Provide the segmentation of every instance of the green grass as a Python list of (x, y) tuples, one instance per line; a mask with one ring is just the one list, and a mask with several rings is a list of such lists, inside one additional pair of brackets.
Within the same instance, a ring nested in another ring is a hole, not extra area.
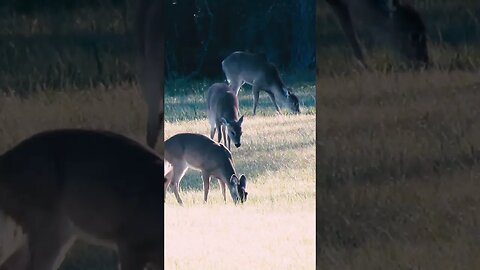
[[(209, 87), (215, 81), (202, 81), (187, 82), (181, 81), (167, 82), (166, 90), (165, 111), (165, 119), (168, 121), (174, 121), (200, 119), (206, 118), (207, 114), (206, 106), (206, 94)], [(315, 114), (315, 91), (312, 85), (303, 81), (299, 81), (291, 79), (285, 82), (287, 86), (292, 87), (293, 91), (299, 99), (301, 110), (303, 114)], [(253, 95), (250, 86), (245, 84), (239, 92), (240, 112), (242, 114), (252, 115), (253, 105)], [(257, 115), (275, 115), (274, 105), (265, 92), (260, 92), (260, 97), (257, 109)], [(304, 77), (310, 79), (312, 75)], [(174, 96), (168, 92), (175, 92)], [(286, 108), (284, 111), (287, 112)]]
[[(303, 114), (299, 115), (277, 115), (266, 96), (262, 95), (260, 106), (262, 112), (256, 116), (246, 116), (243, 125), (242, 147), (231, 149), (237, 172), (247, 176), (248, 201), (243, 205), (235, 207), (230, 197), (224, 204), (218, 185), (215, 180), (211, 187), (207, 204), (203, 203), (202, 181), (199, 173), (190, 169), (181, 181), (181, 195), (185, 207), (179, 207), (172, 193), (167, 193), (165, 219), (166, 225), (165, 242), (166, 269), (313, 269), (315, 262), (315, 120), (314, 106), (315, 87), (306, 83), (302, 87), (298, 87)], [(165, 139), (180, 132), (195, 132), (207, 135), (209, 128), (208, 122), (205, 117), (205, 100), (201, 93), (189, 95), (166, 98), (166, 114)], [(243, 89), (240, 93), (240, 105), (242, 112), (251, 110), (249, 93)]]

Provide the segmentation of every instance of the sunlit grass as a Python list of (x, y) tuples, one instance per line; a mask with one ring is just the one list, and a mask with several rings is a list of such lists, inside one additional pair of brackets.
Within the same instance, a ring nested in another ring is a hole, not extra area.
[[(181, 182), (181, 196), (184, 203), (184, 207), (178, 205), (172, 193), (167, 193), (165, 211), (165, 249), (166, 269), (314, 269), (315, 261), (315, 117), (312, 98), (311, 107), (305, 108), (308, 113), (297, 115), (276, 115), (271, 107), (263, 107), (264, 115), (246, 116), (243, 126), (242, 146), (231, 150), (238, 173), (247, 175), (248, 202), (235, 207), (227, 192), (227, 203), (225, 204), (216, 180), (210, 190), (208, 203), (204, 205), (202, 183), (199, 172), (189, 170)], [(194, 132), (207, 135), (209, 130), (208, 121), (204, 118), (182, 121), (174, 120), (185, 116), (176, 114), (177, 110), (191, 112), (194, 106), (200, 107), (204, 101), (199, 96), (188, 96), (184, 98), (166, 99), (166, 118), (175, 119), (166, 123), (165, 130), (165, 139), (182, 132)], [(265, 106), (269, 101), (264, 96), (261, 106)], [(246, 102), (242, 96), (241, 105), (243, 111)], [(310, 87), (310, 95), (314, 96), (314, 88)]]

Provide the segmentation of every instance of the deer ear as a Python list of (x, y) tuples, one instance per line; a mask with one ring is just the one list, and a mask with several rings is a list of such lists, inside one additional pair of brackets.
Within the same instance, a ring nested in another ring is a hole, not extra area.
[(240, 182), (239, 186), (240, 184), (240, 187), (246, 188), (246, 176), (242, 174), (240, 177), (239, 182)]
[(238, 178), (235, 174), (233, 174), (230, 179), (230, 182), (234, 183), (238, 185), (238, 181), (239, 183)]
[(243, 123), (244, 115), (242, 115), (238, 121), (238, 124), (241, 125)]

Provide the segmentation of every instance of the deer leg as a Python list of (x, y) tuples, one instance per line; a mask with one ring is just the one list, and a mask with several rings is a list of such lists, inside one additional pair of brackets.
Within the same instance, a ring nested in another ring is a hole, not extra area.
[(25, 243), (17, 249), (0, 267), (0, 270), (19, 270), (26, 269), (27, 266), (29, 262), (30, 257), (29, 246), (27, 243)]
[(222, 126), (221, 122), (217, 121), (216, 124), (216, 125), (218, 132), (218, 143), (221, 143), (222, 137)]
[(166, 194), (168, 187), (172, 181), (174, 172), (172, 167), (172, 170), (165, 175), (164, 178), (164, 203), (165, 201)]
[(268, 91), (267, 92), (267, 93), (272, 101), (274, 105), (277, 112), (280, 113), (281, 113), (280, 110), (279, 106), (277, 104), (274, 94)]
[(228, 135), (227, 143), (228, 141), (228, 148), (230, 151), (231, 147), (231, 139)]
[(228, 128), (223, 125), (222, 126), (222, 131), (224, 143), (223, 142), (224, 146), (228, 147), (227, 146), (227, 141), (228, 133), (226, 131), (227, 129)]
[(207, 200), (209, 191), (210, 178), (210, 175), (206, 172), (202, 172), (203, 183), (204, 195), (204, 201), (206, 204)]
[(259, 94), (260, 89), (256, 86), (254, 85), (252, 86), (253, 98), (253, 115), (257, 114), (256, 113), (256, 109), (258, 104)]
[(339, 20), (341, 27), (349, 42), (353, 50), (354, 55), (362, 68), (366, 69), (368, 68), (366, 63), (364, 57), (356, 32), (353, 25), (350, 13), (347, 6), (340, 1), (327, 0), (328, 3), (332, 8), (334, 12)]
[(147, 140), (147, 144), (149, 147), (154, 148), (156, 144), (160, 131), (163, 125), (163, 112), (159, 113), (158, 110), (158, 106), (149, 106), (148, 108), (147, 125), (147, 134), (146, 138)]
[(231, 88), (238, 97), (238, 93), (242, 85), (244, 84), (243, 81), (239, 80), (233, 80), (230, 82), (230, 86)]
[(0, 260), (4, 259), (3, 263), (0, 264), (0, 270), (8, 270), (25, 269), (30, 258), (28, 246), (27, 241), (27, 235), (24, 233), (22, 228), (13, 219), (8, 217), (3, 211), (0, 211), (0, 236), (1, 240), (0, 247)]
[(74, 239), (66, 227), (67, 222), (62, 222), (60, 218), (48, 216), (50, 217), (34, 218), (32, 221), (31, 225), (27, 227), (28, 243), (29, 244), (30, 258), (27, 268), (29, 270), (47, 270), (58, 269), (64, 258)]
[(211, 126), (210, 131), (210, 138), (213, 139), (215, 135), (216, 129), (216, 127), (215, 126)]
[(224, 200), (225, 204), (226, 202), (226, 192), (225, 194), (226, 190), (225, 183), (219, 179), (218, 180), (220, 188), (221, 186), (221, 190)]
[(163, 67), (158, 66), (163, 64), (163, 55), (158, 64), (155, 59), (149, 58), (143, 59), (141, 70), (141, 87), (147, 107), (147, 134), (146, 138), (148, 147), (154, 148), (158, 139), (160, 132), (163, 128), (164, 107), (163, 100), (164, 87), (163, 82)]
[(174, 165), (172, 162), (173, 170), (173, 176), (171, 181), (173, 185), (172, 187), (177, 201), (180, 205), (183, 205), (183, 202), (179, 194), (179, 186), (180, 182), (188, 168), (188, 166), (183, 162), (177, 162), (179, 163)]

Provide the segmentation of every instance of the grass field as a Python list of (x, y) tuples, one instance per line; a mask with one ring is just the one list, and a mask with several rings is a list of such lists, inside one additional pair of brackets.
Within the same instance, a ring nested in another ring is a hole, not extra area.
[[(240, 91), (242, 113), (247, 112), (243, 126), (242, 146), (232, 150), (237, 172), (247, 176), (248, 201), (243, 205), (235, 207), (230, 197), (224, 202), (216, 180), (210, 192), (208, 204), (203, 203), (202, 183), (199, 172), (189, 170), (181, 182), (181, 194), (185, 207), (179, 207), (172, 193), (167, 193), (165, 220), (165, 269), (314, 269), (315, 259), (315, 106), (315, 87), (309, 84), (295, 87), (301, 101), (303, 115), (276, 115), (269, 100), (263, 94), (260, 105), (261, 111), (256, 117), (251, 116), (251, 92), (244, 89)], [(206, 105), (202, 94), (166, 98), (166, 114), (165, 139), (180, 132), (195, 132), (208, 135), (209, 125), (205, 117)]]
[(480, 262), (478, 256), (480, 249), (480, 181), (480, 108), (480, 72), (430, 70), (423, 73), (365, 73), (356, 75), (318, 78), (319, 101), (317, 135), (318, 156), (317, 161), (317, 269), (477, 269)]

